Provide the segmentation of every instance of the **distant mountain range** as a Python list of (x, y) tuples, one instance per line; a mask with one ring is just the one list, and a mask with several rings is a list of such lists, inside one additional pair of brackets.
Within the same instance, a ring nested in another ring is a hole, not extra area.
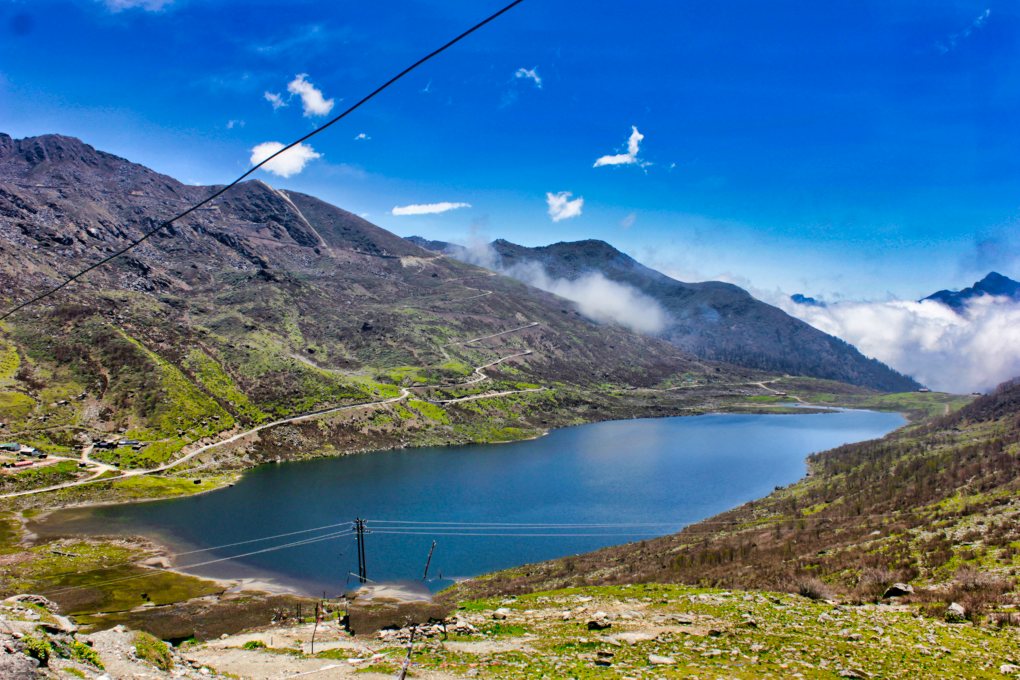
[[(890, 391), (911, 390), (919, 387), (919, 383), (876, 360), (867, 358), (845, 341), (824, 333), (772, 306), (756, 299), (746, 291), (732, 284), (720, 282), (687, 283), (678, 281), (643, 265), (603, 241), (593, 240), (560, 243), (530, 249), (504, 240), (491, 242), (488, 266), (510, 275), (527, 270), (521, 264), (536, 263), (553, 279), (576, 280), (588, 273), (596, 272), (613, 281), (630, 286), (657, 302), (668, 313), (668, 322), (658, 335), (675, 345), (700, 357), (763, 370), (830, 379)], [(461, 247), (443, 242), (411, 237), (412, 242), (424, 248), (470, 260), (475, 256)]]
[(977, 298), (987, 296), (1006, 297), (1020, 302), (1020, 283), (996, 272), (992, 272), (971, 286), (958, 291), (948, 290), (941, 290), (923, 299), (940, 302), (959, 312), (971, 301)]

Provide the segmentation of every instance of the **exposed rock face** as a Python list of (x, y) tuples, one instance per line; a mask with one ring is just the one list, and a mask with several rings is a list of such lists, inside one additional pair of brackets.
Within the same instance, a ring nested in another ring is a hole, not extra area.
[(895, 583), (887, 589), (882, 597), (888, 598), (906, 596), (914, 593), (914, 589), (911, 585), (903, 583)]
[(348, 616), (347, 629), (357, 635), (371, 634), (386, 629), (397, 629), (445, 620), (452, 609), (451, 605), (433, 601), (427, 593), (405, 591), (392, 587), (370, 587), (366, 586), (352, 595), (353, 599), (348, 606)]

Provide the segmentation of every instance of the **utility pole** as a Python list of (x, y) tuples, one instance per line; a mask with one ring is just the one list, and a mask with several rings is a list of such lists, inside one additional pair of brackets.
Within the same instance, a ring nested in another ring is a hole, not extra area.
[(436, 542), (437, 541), (433, 540), (428, 555), (422, 579), (423, 581), (427, 581), (427, 576), (432, 557), (436, 546)]
[(367, 571), (365, 555), (365, 520), (357, 517), (354, 523), (356, 531), (358, 554), (358, 577), (361, 584), (367, 583)]

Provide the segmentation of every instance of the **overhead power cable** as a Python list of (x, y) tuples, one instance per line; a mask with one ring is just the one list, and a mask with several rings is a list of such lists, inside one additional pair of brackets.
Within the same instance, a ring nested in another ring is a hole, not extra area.
[(149, 230), (120, 249), (70, 276), (59, 284), (30, 299), (15, 306), (0, 316), (0, 321), (5, 320), (15, 313), (52, 295), (92, 271), (117, 258), (136, 247), (164, 228), (183, 218), (224, 194), (256, 171), (282, 154), (324, 131), (344, 118), (378, 95), (411, 72), (509, 11), (525, 0), (514, 0), (502, 8), (408, 66), (342, 112), (317, 128), (285, 146), (253, 166), (231, 182), (215, 191), (209, 196)]
[[(230, 543), (167, 554), (162, 557), (174, 558), (198, 553), (209, 552), (237, 546), (266, 541), (335, 528), (343, 526), (351, 526), (352, 522), (347, 521), (318, 527), (259, 537)], [(83, 570), (72, 570), (50, 574), (49, 578), (73, 574), (77, 575), (112, 569), (121, 566), (136, 564), (138, 560), (128, 560), (120, 562), (106, 564), (95, 568)]]
[[(208, 560), (201, 562), (176, 567), (173, 569), (183, 571), (213, 564), (276, 551), (315, 543), (327, 540), (343, 538), (354, 534), (353, 531), (348, 530), (326, 535), (302, 540), (236, 555)], [(61, 587), (44, 592), (48, 595), (55, 595), (80, 589), (89, 589), (147, 577), (165, 570), (161, 569), (144, 570), (140, 573), (93, 583)]]

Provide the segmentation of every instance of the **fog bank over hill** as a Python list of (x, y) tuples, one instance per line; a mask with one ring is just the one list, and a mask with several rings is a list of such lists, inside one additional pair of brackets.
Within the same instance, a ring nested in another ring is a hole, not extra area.
[(506, 265), (491, 243), (476, 239), (458, 251), (458, 257), (465, 261), (506, 275), (538, 288), (575, 302), (581, 314), (596, 321), (616, 323), (636, 332), (647, 334), (658, 334), (665, 329), (669, 321), (669, 315), (657, 301), (630, 285), (612, 280), (597, 271), (588, 272), (576, 279), (552, 276), (543, 265), (536, 261), (522, 261)]
[(988, 390), (1020, 373), (1020, 302), (1010, 296), (985, 294), (955, 298), (952, 306), (933, 297), (922, 300), (857, 301), (811, 304), (785, 299), (780, 304), (786, 311), (819, 329), (852, 343), (864, 352), (915, 378), (933, 389), (961, 393)]
[(861, 353), (847, 342), (824, 332), (772, 305), (757, 299), (741, 287), (721, 281), (683, 282), (647, 267), (604, 241), (590, 239), (531, 248), (500, 239), (488, 243), (477, 237), (462, 245), (410, 236), (408, 240), (421, 247), (448, 255), (514, 278), (573, 301), (581, 314), (597, 321), (610, 321), (641, 333), (662, 338), (698, 357), (762, 370), (836, 380), (886, 391), (908, 391), (921, 387), (916, 381)]

